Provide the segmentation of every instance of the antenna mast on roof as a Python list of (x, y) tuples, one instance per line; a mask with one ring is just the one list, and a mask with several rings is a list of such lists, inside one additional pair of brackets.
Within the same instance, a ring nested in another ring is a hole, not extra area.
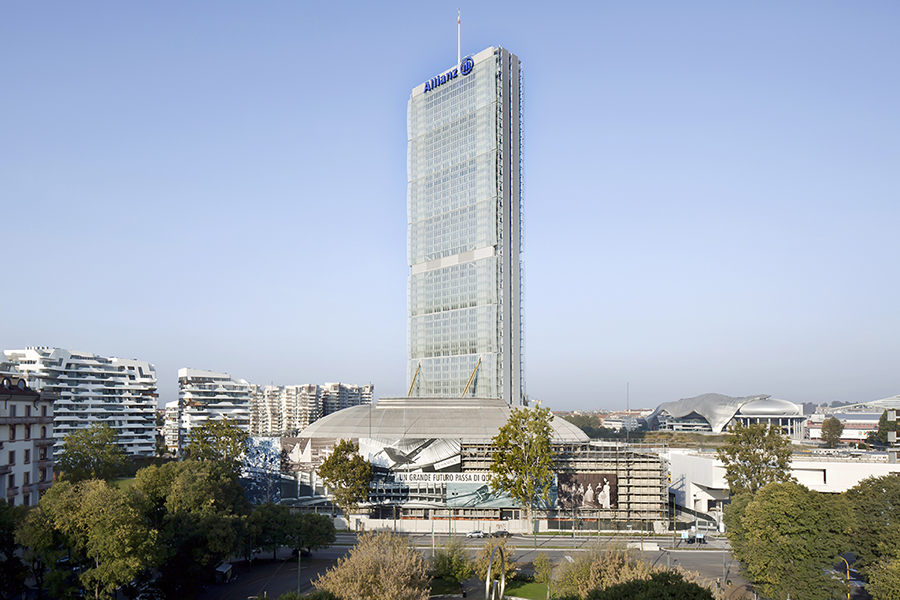
[(458, 9), (458, 57), (457, 64), (459, 65), (461, 62), (461, 32), (460, 34), (461, 26), (461, 20), (460, 9)]

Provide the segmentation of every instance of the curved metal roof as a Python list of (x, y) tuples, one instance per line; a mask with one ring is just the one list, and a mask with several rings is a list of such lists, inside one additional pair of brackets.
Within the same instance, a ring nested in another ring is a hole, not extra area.
[(736, 398), (714, 393), (709, 393), (695, 397), (660, 404), (647, 419), (648, 421), (657, 420), (659, 412), (665, 412), (675, 418), (683, 418), (694, 413), (707, 420), (714, 433), (721, 433), (725, 427), (735, 415), (741, 407), (750, 402), (767, 399), (770, 395), (760, 395)]
[[(341, 410), (318, 420), (300, 432), (299, 437), (358, 439), (365, 438), (399, 439), (410, 438), (416, 439), (449, 438), (477, 442), (490, 441), (506, 423), (511, 411), (505, 400), (484, 399), (410, 398), (382, 398), (376, 404), (355, 406)], [(557, 417), (551, 423), (554, 432), (553, 443), (587, 443), (590, 439), (582, 430), (565, 420)]]
[(751, 401), (741, 406), (739, 410), (739, 414), (745, 416), (795, 416), (803, 414), (801, 408), (791, 402), (784, 400), (768, 398)]

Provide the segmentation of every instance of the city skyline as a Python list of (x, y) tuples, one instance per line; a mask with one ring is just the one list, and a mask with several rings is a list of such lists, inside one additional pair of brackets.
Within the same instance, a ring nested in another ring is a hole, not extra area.
[[(534, 3), (461, 4), (463, 56), (490, 46), (510, 47), (522, 61), (524, 76), (524, 350), (527, 393), (555, 410), (615, 408), (647, 406), (712, 392), (735, 396), (766, 394), (798, 403), (873, 400), (900, 394), (896, 366), (900, 353), (900, 236), (900, 115), (896, 112), (899, 6), (886, 1), (857, 6), (803, 2), (726, 6), (697, 3), (625, 5), (577, 3), (549, 10)], [(0, 7), (4, 92), (0, 97), (0, 193), (6, 230), (7, 278), (16, 280), (16, 292), (3, 299), (2, 349), (51, 346), (154, 363), (161, 403), (177, 399), (177, 370), (184, 367), (225, 372), (258, 384), (318, 381), (373, 383), (379, 397), (407, 394), (406, 107), (409, 91), (456, 61), (456, 5), (368, 4), (243, 6), (48, 2)]]

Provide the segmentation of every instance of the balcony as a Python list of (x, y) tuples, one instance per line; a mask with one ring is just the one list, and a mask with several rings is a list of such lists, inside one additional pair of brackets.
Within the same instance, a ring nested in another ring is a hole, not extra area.
[(47, 481), (43, 482), (39, 482), (35, 484), (38, 491), (42, 492), (50, 488), (52, 484), (52, 481)]
[(54, 459), (44, 459), (35, 461), (36, 463), (38, 468), (45, 468), (52, 467), (54, 463)]
[(19, 494), (19, 487), (15, 486), (17, 487), (11, 487), (7, 488), (7, 497), (13, 497)]
[(5, 475), (11, 473), (12, 469), (12, 465), (0, 465), (0, 475)]
[(51, 437), (46, 438), (34, 438), (30, 441), (32, 441), (35, 447), (43, 447), (52, 446), (56, 442), (55, 438)]
[[(23, 416), (21, 417), (0, 417), (0, 425), (16, 425), (39, 424), (44, 417), (34, 416), (27, 417)], [(45, 422), (53, 421), (51, 416), (48, 421)]]

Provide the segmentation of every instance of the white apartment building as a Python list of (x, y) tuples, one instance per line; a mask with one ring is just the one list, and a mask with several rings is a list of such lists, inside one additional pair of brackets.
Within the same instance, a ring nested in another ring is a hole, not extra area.
[(321, 399), (321, 387), (315, 384), (285, 386), (284, 423), (286, 430), (302, 430), (323, 416), (323, 407)]
[[(168, 406), (164, 438), (178, 442), (170, 450), (180, 454), (189, 440), (191, 429), (202, 426), (209, 421), (226, 420), (249, 432), (251, 417), (251, 404), (256, 388), (243, 379), (234, 379), (227, 374), (188, 368), (183, 368), (178, 370), (179, 397), (176, 408)], [(173, 430), (176, 422), (178, 430)]]
[(179, 440), (180, 418), (179, 401), (166, 402), (164, 412), (163, 430), (162, 434), (167, 451), (177, 456), (179, 448)]
[(322, 393), (322, 407), (323, 417), (343, 409), (358, 405), (371, 403), (373, 395), (374, 386), (370, 384), (366, 385), (353, 385), (338, 383), (327, 383), (323, 386)]
[(62, 450), (64, 437), (76, 429), (98, 423), (106, 423), (116, 431), (118, 443), (130, 455), (155, 456), (157, 381), (155, 367), (147, 362), (129, 359), (103, 357), (88, 353), (57, 348), (31, 347), (22, 350), (5, 350), (6, 359), (22, 373), (28, 386), (34, 389), (56, 394), (52, 412), (56, 451)]
[(257, 435), (261, 432), (279, 432), (283, 430), (284, 406), (284, 387), (269, 385), (267, 386), (260, 386), (256, 388), (251, 404), (251, 434)]
[(10, 506), (21, 505), (32, 506), (37, 504), (41, 495), (51, 486), (53, 478), (53, 394), (29, 389), (18, 371), (6, 363), (0, 363), (0, 449), (0, 500), (4, 499)]
[(327, 383), (322, 386), (311, 384), (279, 386), (266, 386), (258, 388), (252, 399), (251, 435), (271, 435), (302, 430), (320, 418), (348, 407), (371, 403), (373, 399), (374, 389), (373, 384), (355, 385), (339, 383)]

